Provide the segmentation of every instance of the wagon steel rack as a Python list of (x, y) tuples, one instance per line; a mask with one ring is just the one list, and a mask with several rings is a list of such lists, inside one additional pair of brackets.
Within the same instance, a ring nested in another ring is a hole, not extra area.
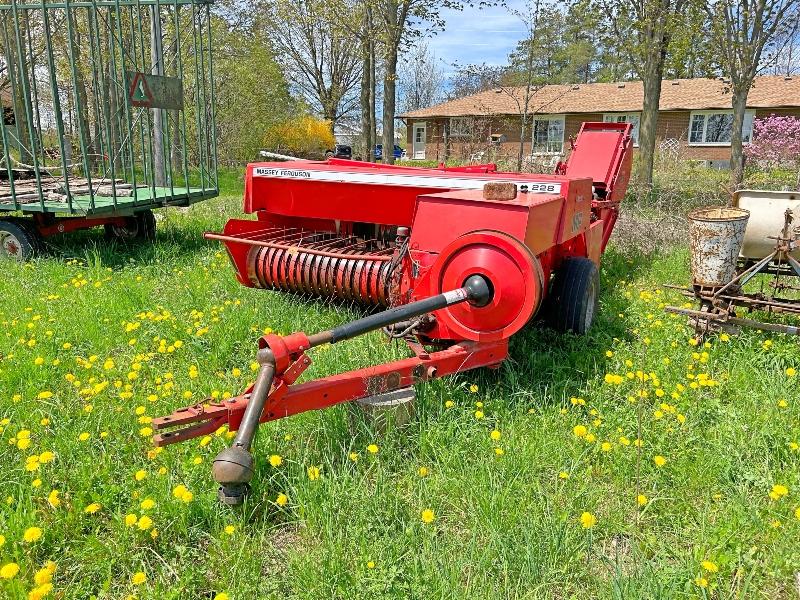
[(187, 205), (218, 195), (210, 2), (203, 0), (71, 0), (50, 2), (12, 2), (0, 5), (0, 101), (4, 110), (0, 125), (0, 255), (25, 260), (41, 247), (44, 236), (104, 225), (108, 235), (121, 238), (154, 239), (155, 230), (154, 208)]
[[(671, 284), (664, 287), (678, 290), (685, 296), (694, 299), (699, 305), (698, 309), (670, 306), (664, 308), (668, 312), (687, 316), (700, 337), (714, 331), (736, 332), (742, 327), (787, 334), (800, 335), (800, 325), (755, 320), (737, 316), (737, 307), (751, 313), (758, 312), (774, 315), (800, 316), (800, 244), (800, 192), (784, 192), (742, 189), (734, 194), (732, 208), (701, 209), (690, 214), (690, 244), (693, 284), (689, 289)], [(744, 289), (760, 275), (768, 275), (772, 277), (761, 277), (758, 292)]]

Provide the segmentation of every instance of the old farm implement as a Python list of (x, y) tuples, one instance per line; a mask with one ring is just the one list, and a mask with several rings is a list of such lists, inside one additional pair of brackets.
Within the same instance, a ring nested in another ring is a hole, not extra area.
[[(800, 334), (800, 323), (775, 322), (783, 316), (800, 316), (800, 198), (800, 192), (742, 190), (735, 193), (733, 207), (715, 207), (697, 210), (689, 215), (692, 285), (690, 289), (677, 288), (698, 304), (698, 308), (666, 307), (667, 312), (687, 315), (699, 335), (720, 330), (734, 332), (743, 327), (790, 334)], [(768, 321), (740, 317), (737, 312), (742, 310), (772, 318)]]
[[(424, 381), (480, 367), (495, 367), (508, 357), (508, 339), (526, 325), (546, 300), (550, 319), (557, 329), (583, 334), (590, 328), (597, 306), (599, 260), (611, 234), (628, 181), (632, 160), (630, 124), (584, 123), (569, 159), (554, 176), (496, 172), (494, 165), (431, 169), (385, 166), (339, 160), (252, 164), (247, 169), (244, 210), (257, 216), (257, 220), (230, 219), (221, 234), (206, 234), (206, 238), (224, 241), (240, 283), (249, 286), (352, 301), (387, 309), (321, 333), (263, 336), (256, 356), (261, 366), (255, 383), (236, 398), (187, 407), (153, 421), (158, 446), (212, 433), (223, 425), (238, 431), (231, 447), (218, 454), (213, 469), (224, 503), (241, 503), (253, 474), (254, 462), (250, 451), (259, 423), (355, 400), (380, 397)], [(407, 341), (411, 357), (297, 384), (310, 363), (313, 347), (335, 344), (377, 329)]]
[(0, 47), (2, 51), (0, 142), (0, 255), (23, 260), (35, 253), (45, 236), (103, 225), (113, 237), (153, 239), (155, 231), (154, 208), (172, 205), (185, 205), (217, 195), (217, 186), (209, 4), (202, 0), (69, 0), (65, 2), (15, 2), (0, 5)]

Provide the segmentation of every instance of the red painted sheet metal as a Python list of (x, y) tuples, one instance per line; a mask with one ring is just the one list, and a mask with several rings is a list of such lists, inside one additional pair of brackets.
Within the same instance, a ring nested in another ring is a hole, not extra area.
[(479, 172), (421, 168), (380, 166), (352, 161), (325, 162), (307, 161), (291, 161), (282, 163), (258, 163), (249, 165), (247, 170), (244, 208), (246, 213), (265, 210), (272, 214), (298, 217), (407, 226), (411, 225), (417, 196), (441, 191), (480, 189), (489, 181), (508, 181), (527, 186), (531, 193), (560, 193), (561, 186), (568, 182), (566, 178), (552, 175)]

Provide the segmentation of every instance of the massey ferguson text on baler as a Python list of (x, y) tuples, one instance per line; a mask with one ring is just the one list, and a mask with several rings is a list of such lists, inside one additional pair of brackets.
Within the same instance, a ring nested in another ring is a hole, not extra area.
[[(206, 238), (224, 241), (240, 282), (246, 286), (336, 298), (389, 309), (318, 334), (266, 335), (259, 340), (257, 381), (242, 394), (226, 401), (195, 404), (153, 421), (158, 446), (209, 434), (224, 425), (237, 432), (231, 447), (219, 453), (212, 469), (224, 503), (240, 504), (253, 476), (254, 461), (250, 449), (259, 423), (409, 387), (419, 382), (485, 366), (496, 366), (508, 356), (508, 339), (528, 323), (547, 298), (551, 323), (559, 330), (586, 333), (596, 311), (599, 261), (613, 229), (630, 174), (632, 157), (631, 126), (623, 123), (583, 123), (567, 162), (559, 164), (554, 175), (497, 172), (494, 165), (431, 169), (382, 165), (335, 159), (252, 164), (247, 169), (243, 211), (257, 215), (257, 220), (230, 219), (222, 234), (206, 234)], [(315, 346), (335, 343), (381, 328), (389, 335), (407, 340), (412, 357), (302, 383), (295, 383), (311, 361), (308, 351)]]

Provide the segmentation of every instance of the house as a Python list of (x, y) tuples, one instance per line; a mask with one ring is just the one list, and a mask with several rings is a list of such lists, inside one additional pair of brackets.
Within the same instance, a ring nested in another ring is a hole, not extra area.
[[(448, 157), (479, 160), (516, 156), (519, 150), (522, 108), (525, 98), (525, 87), (497, 88), (400, 115), (407, 125), (408, 155), (414, 158), (442, 160)], [(528, 104), (531, 120), (525, 135), (524, 152), (525, 156), (562, 155), (568, 151), (570, 137), (576, 135), (583, 121), (632, 122), (634, 142), (637, 147), (643, 97), (642, 81), (623, 82), (564, 85), (547, 85), (531, 91)], [(707, 161), (720, 166), (729, 165), (732, 118), (730, 82), (723, 79), (701, 79), (663, 80), (657, 129), (657, 147), (682, 158)], [(749, 141), (754, 118), (772, 114), (800, 116), (800, 77), (762, 76), (756, 78), (748, 96), (744, 133), (745, 141)]]

